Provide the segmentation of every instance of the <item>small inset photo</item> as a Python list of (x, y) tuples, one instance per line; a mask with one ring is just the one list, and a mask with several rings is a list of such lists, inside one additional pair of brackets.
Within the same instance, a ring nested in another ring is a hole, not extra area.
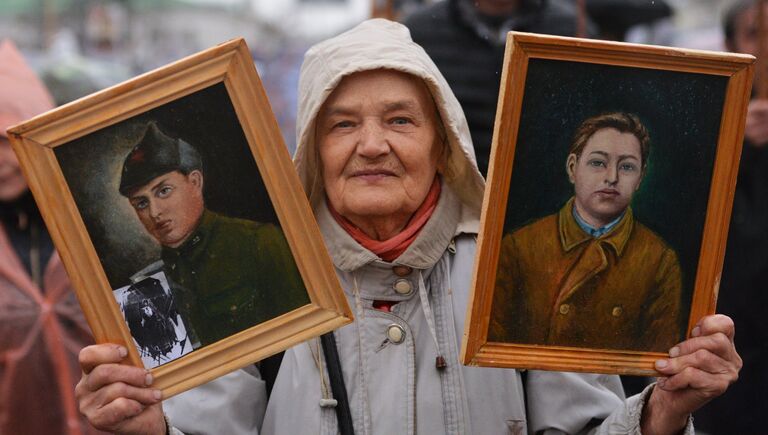
[(187, 327), (184, 319), (178, 310), (176, 301), (164, 273), (160, 271), (151, 276), (145, 277), (138, 277), (134, 283), (116, 290), (114, 294), (129, 328), (137, 349), (146, 368), (153, 368), (178, 358), (201, 346), (200, 342), (194, 334), (194, 330)]

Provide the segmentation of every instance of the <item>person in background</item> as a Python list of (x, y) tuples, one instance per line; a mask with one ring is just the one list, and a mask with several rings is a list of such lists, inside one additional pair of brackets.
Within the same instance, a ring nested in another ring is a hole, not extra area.
[(78, 435), (99, 433), (79, 415), (72, 389), (81, 375), (76, 359), (79, 349), (93, 342), (90, 332), (72, 291), (66, 274), (27, 185), (6, 133), (8, 127), (52, 108), (53, 102), (43, 84), (25, 62), (13, 44), (6, 39), (0, 43), (0, 434), (47, 435), (51, 434)]
[[(414, 42), (422, 46), (444, 76), (462, 107), (468, 122), (477, 158), (478, 168), (483, 175), (487, 174), (506, 39), (508, 31), (519, 31), (568, 36), (575, 36), (577, 28), (577, 15), (574, 1), (564, 0), (447, 0), (437, 2), (407, 17), (403, 22), (409, 29)], [(593, 25), (588, 26), (589, 35), (596, 33)]]
[[(765, 368), (768, 357), (768, 327), (765, 322), (763, 309), (768, 303), (768, 99), (754, 96), (748, 107), (743, 146), (718, 299), (718, 310), (732, 317), (739, 329), (744, 332), (739, 337), (739, 348), (744, 360), (744, 367), (740, 375), (740, 381), (726, 394), (712, 402), (705, 412), (698, 412), (695, 418), (700, 429), (711, 434), (765, 434), (765, 417), (768, 413), (768, 400), (764, 397), (768, 386), (768, 372)], [(758, 55), (758, 9), (754, 0), (742, 0), (735, 3), (726, 13), (723, 20), (726, 46), (729, 51)], [(755, 80), (768, 80), (764, 73), (757, 73)], [(768, 20), (768, 6), (763, 14)]]
[[(525, 391), (517, 370), (462, 366), (459, 351), (469, 296), (484, 182), (476, 166), (469, 131), (460, 106), (435, 64), (410, 38), (406, 27), (384, 20), (371, 20), (311, 48), (306, 54), (299, 87), (298, 146), (294, 161), (348, 300), (355, 308), (355, 321), (333, 333), (348, 400), (350, 422), (357, 434), (600, 433), (693, 434), (689, 414), (726, 389), (736, 379), (741, 362), (732, 342), (733, 324), (726, 316), (707, 316), (699, 321), (690, 338), (669, 350), (671, 356), (655, 362), (663, 377), (641, 394), (625, 400), (617, 376), (529, 371)], [(336, 409), (344, 404), (342, 396), (330, 397), (327, 367), (330, 363), (315, 338), (286, 350), (260, 429), (243, 425), (257, 413), (260, 400), (210, 383), (196, 389), (198, 396), (169, 414), (169, 433), (278, 435), (310, 433), (334, 435), (340, 432)], [(125, 349), (111, 343), (85, 348), (81, 353), (83, 376), (76, 390), (82, 410), (93, 424), (124, 434), (162, 434), (164, 427), (162, 396), (141, 368), (118, 364), (125, 355)]]

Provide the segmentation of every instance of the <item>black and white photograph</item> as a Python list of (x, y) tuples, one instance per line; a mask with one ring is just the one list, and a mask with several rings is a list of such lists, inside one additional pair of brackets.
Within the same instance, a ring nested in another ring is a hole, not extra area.
[(153, 368), (180, 357), (190, 352), (195, 348), (200, 347), (199, 341), (187, 331), (185, 320), (178, 311), (174, 297), (171, 291), (164, 273), (160, 271), (150, 276), (140, 276), (131, 284), (114, 291), (115, 297), (121, 309), (146, 369)]

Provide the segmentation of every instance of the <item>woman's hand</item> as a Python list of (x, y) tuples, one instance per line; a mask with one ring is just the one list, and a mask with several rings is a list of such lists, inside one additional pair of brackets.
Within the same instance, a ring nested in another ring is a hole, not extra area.
[(79, 360), (83, 373), (82, 377), (75, 389), (80, 411), (96, 429), (127, 435), (164, 435), (166, 431), (161, 402), (161, 391), (149, 387), (152, 383), (152, 377), (149, 371), (137, 367), (119, 364), (127, 355), (127, 348), (112, 344), (100, 344), (86, 347), (79, 353)]
[(670, 358), (657, 361), (656, 368), (663, 376), (659, 378), (655, 388), (644, 409), (642, 420), (642, 431), (644, 435), (672, 434), (680, 432), (685, 426), (689, 415), (712, 399), (724, 393), (731, 384), (737, 380), (742, 361), (735, 348), (734, 341), (735, 328), (732, 319), (723, 315), (711, 315), (703, 318), (692, 330), (690, 338), (674, 347), (669, 352)]

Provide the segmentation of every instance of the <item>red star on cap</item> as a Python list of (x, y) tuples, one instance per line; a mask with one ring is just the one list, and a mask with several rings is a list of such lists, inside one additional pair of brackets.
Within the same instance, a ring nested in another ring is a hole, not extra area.
[(145, 157), (145, 153), (143, 149), (135, 149), (132, 154), (130, 160), (132, 162), (140, 162), (144, 161)]

